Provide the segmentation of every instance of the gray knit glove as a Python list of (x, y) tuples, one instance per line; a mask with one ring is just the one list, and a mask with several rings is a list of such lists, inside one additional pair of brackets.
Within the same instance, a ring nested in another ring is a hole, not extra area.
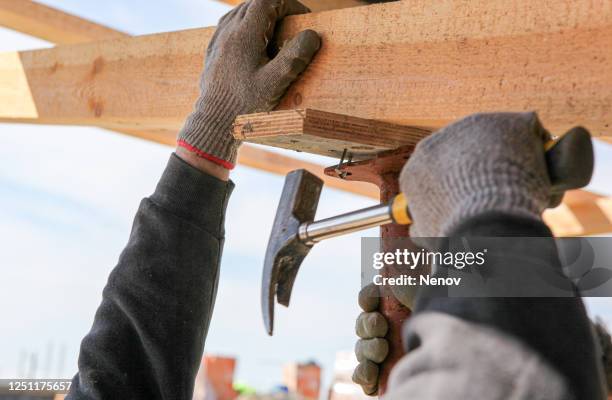
[(389, 346), (388, 341), (384, 338), (388, 330), (388, 323), (385, 317), (378, 311), (380, 298), (377, 285), (371, 284), (362, 289), (359, 293), (359, 304), (363, 311), (359, 316), (356, 322), (356, 333), (359, 338), (355, 346), (355, 354), (359, 363), (354, 372), (352, 377), (353, 381), (361, 386), (365, 394), (370, 395), (376, 395), (378, 388), (379, 364), (383, 362), (387, 356), (389, 351)]
[(448, 126), (420, 142), (400, 175), (400, 188), (407, 197), (413, 222), (410, 228), (410, 235), (416, 237), (446, 237), (458, 224), (466, 219), (488, 211), (498, 211), (538, 219), (551, 200), (551, 185), (547, 170), (543, 146), (552, 137), (541, 125), (535, 113), (493, 113), (472, 115)]
[(217, 29), (207, 49), (204, 71), (200, 81), (201, 94), (178, 137), (178, 145), (229, 169), (233, 168), (240, 142), (234, 139), (230, 133), (236, 115), (273, 110), (289, 86), (306, 67), (320, 46), (320, 37), (312, 30), (303, 31), (284, 44), (276, 56), (270, 60), (268, 53), (273, 51), (269, 45), (277, 22), (287, 15), (308, 13), (309, 9), (295, 0), (250, 0), (243, 3), (221, 18)]

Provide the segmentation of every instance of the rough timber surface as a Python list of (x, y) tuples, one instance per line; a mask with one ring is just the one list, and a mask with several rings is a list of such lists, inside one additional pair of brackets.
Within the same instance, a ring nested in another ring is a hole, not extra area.
[(432, 132), (428, 129), (402, 125), (309, 109), (277, 111), (238, 116), (234, 125), (234, 137), (249, 142), (334, 157), (340, 157), (346, 148), (347, 154), (356, 159), (368, 158), (383, 151), (390, 150), (407, 145), (415, 145), (421, 139)]

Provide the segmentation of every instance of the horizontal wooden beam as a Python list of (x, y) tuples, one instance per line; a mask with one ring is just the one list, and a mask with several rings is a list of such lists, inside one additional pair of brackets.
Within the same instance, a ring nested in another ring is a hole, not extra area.
[[(268, 151), (251, 145), (245, 144), (240, 147), (237, 160), (238, 164), (274, 174), (284, 176), (296, 169), (305, 169), (322, 179), (327, 187), (379, 200), (379, 192), (377, 187), (372, 184), (346, 181), (325, 175), (323, 171), (326, 166), (315, 163), (297, 159), (276, 152)], [(176, 146), (176, 133), (173, 131), (161, 130), (137, 131), (122, 131), (121, 133), (166, 145)]]
[[(606, 197), (582, 190), (574, 190), (566, 193), (563, 202), (559, 207), (545, 211), (544, 219), (555, 235), (559, 237), (589, 235), (612, 234), (612, 197)], [(378, 188), (371, 184), (347, 181), (327, 176), (322, 173), (324, 166), (319, 164), (299, 160), (277, 153), (261, 149), (245, 144), (239, 149), (238, 163), (242, 165), (278, 175), (285, 175), (293, 170), (303, 168), (308, 170), (324, 180), (324, 186), (372, 198), (378, 200), (379, 196)], [(146, 132), (137, 131), (123, 133), (159, 143), (173, 146), (175, 142), (175, 133), (171, 131), (152, 131)]]
[(0, 25), (14, 30), (58, 44), (69, 44), (123, 37), (127, 36), (127, 34), (81, 18), (54, 8), (43, 5), (30, 0), (0, 0)]
[[(423, 0), (396, 2), (288, 17), (279, 31), (279, 42), (308, 27), (322, 34), (323, 46), (310, 67), (290, 89), (278, 109), (310, 108), (407, 125), (437, 128), (470, 113), (486, 111), (538, 111), (546, 127), (559, 134), (576, 124), (584, 125), (595, 135), (612, 135), (612, 75), (609, 71), (612, 55), (612, 10), (605, 2), (543, 1), (494, 2), (457, 0), (438, 4)], [(0, 57), (1, 80), (19, 82), (19, 90), (28, 94), (17, 103), (0, 105), (0, 121), (96, 125), (130, 129), (178, 129), (198, 94), (198, 80), (206, 47), (215, 28), (205, 28), (4, 55)], [(13, 82), (12, 88), (0, 87), (0, 98), (6, 98), (6, 91), (16, 89)]]
[(339, 157), (346, 151), (349, 156), (356, 160), (370, 158), (379, 153), (386, 150), (392, 150), (405, 145), (415, 145), (423, 138), (429, 135), (431, 130), (401, 125), (310, 109), (291, 110), (267, 112), (238, 116), (233, 127), (233, 134), (237, 139), (249, 142), (333, 157)]

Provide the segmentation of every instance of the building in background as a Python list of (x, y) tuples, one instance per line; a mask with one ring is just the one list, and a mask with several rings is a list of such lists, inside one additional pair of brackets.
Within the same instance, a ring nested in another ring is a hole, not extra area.
[(296, 394), (298, 398), (309, 399), (318, 399), (321, 385), (321, 367), (316, 363), (311, 361), (307, 363), (294, 363), (285, 365), (283, 369), (283, 381), (290, 394)]

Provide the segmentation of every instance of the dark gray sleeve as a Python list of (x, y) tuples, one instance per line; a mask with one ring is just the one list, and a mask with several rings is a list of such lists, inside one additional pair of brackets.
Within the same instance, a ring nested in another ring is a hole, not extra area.
[[(572, 397), (578, 399), (605, 399), (600, 350), (595, 342), (592, 327), (580, 297), (534, 298), (488, 297), (476, 298), (439, 296), (427, 287), (417, 299), (414, 315), (429, 313), (445, 314), (470, 324), (474, 327), (480, 326), (492, 329), (501, 335), (505, 335), (528, 347), (562, 377)], [(465, 237), (520, 236), (527, 237), (551, 237), (552, 233), (542, 221), (499, 212), (489, 212), (467, 220), (460, 224), (450, 236)], [(556, 247), (552, 240), (545, 247), (541, 241), (538, 246), (527, 245), (528, 241), (517, 242), (516, 246), (502, 249), (497, 260), (488, 263), (487, 268), (513, 270), (513, 254), (528, 254), (535, 271), (536, 264), (545, 265), (551, 268), (561, 268)], [(419, 344), (423, 337), (413, 334), (409, 323), (403, 332), (407, 351), (413, 351)], [(479, 352), (479, 357), (499, 357), (495, 352)], [(461, 340), (456, 343), (447, 343), (451, 351), (462, 344)], [(528, 273), (530, 265), (524, 265), (522, 271)]]
[(110, 275), (91, 330), (82, 341), (78, 363), (79, 368), (67, 399), (191, 399), (194, 379), (200, 361), (215, 300), (224, 233), (224, 213), (233, 185), (205, 174), (192, 167), (173, 154), (153, 195), (142, 200), (134, 221), (128, 244), (121, 254), (118, 264)]
[[(494, 400), (578, 400), (583, 398), (573, 396), (568, 386), (568, 381), (538, 353), (513, 336), (484, 324), (474, 323), (445, 312), (423, 312), (413, 315), (408, 321), (409, 331), (413, 341), (418, 339), (419, 345), (415, 347), (395, 365), (389, 377), (388, 390), (383, 400), (425, 399), (430, 400), (465, 399)], [(588, 398), (594, 400), (601, 398)]]

